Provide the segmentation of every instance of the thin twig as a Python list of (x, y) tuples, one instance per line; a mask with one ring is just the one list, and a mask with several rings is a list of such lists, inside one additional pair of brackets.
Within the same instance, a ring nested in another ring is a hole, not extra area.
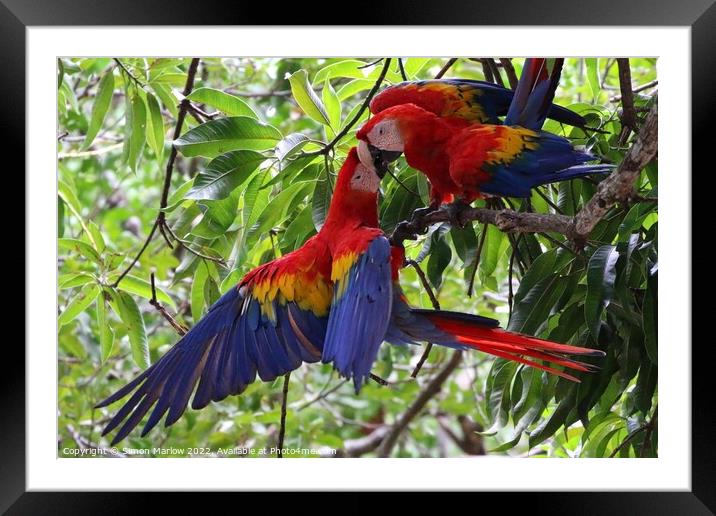
[(377, 92), (387, 73), (391, 62), (391, 58), (385, 58), (381, 72), (374, 85), (366, 97), (358, 112), (354, 116), (332, 140), (321, 148), (315, 151), (299, 154), (299, 157), (305, 157), (328, 154), (335, 146), (352, 128), (360, 119), (364, 112), (368, 107), (373, 97)]
[(637, 120), (633, 97), (630, 64), (629, 58), (617, 58), (622, 104), (622, 114), (621, 118), (622, 124), (622, 129), (619, 141), (622, 145), (626, 142), (630, 131), (637, 132)]
[(136, 77), (131, 72), (122, 62), (119, 58), (114, 58), (114, 60), (126, 75), (138, 86), (143, 89), (145, 88), (145, 84)]
[(400, 73), (403, 80), (404, 81), (408, 81), (408, 78), (404, 67), (402, 58), (398, 58), (398, 64)]
[[(655, 409), (651, 419), (633, 431), (610, 453), (609, 458), (613, 458), (637, 436), (640, 432), (644, 431), (648, 432), (645, 435), (645, 441), (651, 433), (656, 425), (657, 417), (658, 405)], [(642, 444), (641, 452), (643, 456), (644, 449)]]
[[(440, 310), (440, 304), (431, 287), (420, 265), (415, 260), (408, 260), (405, 264), (412, 266), (416, 271), (420, 280), (430, 299), (432, 305), (435, 310)], [(432, 343), (428, 343), (410, 376), (416, 378), (430, 354), (433, 345)]]
[[(632, 88), (632, 93), (638, 93), (647, 89), (649, 89), (658, 85), (658, 80), (653, 80), (633, 89)], [(617, 102), (621, 101), (622, 97), (621, 95), (617, 95), (610, 98), (610, 102)]]
[(457, 58), (450, 58), (434, 77), (435, 79), (439, 79), (443, 77), (448, 70), (454, 65), (457, 60)]
[(280, 427), (278, 439), (277, 450), (277, 458), (283, 458), (282, 448), (283, 449), (285, 434), (285, 428), (287, 409), (288, 390), (290, 377), (291, 373), (289, 371), (284, 377), (284, 381), (282, 395), (282, 399), (280, 423)]
[(157, 299), (156, 295), (155, 278), (154, 271), (150, 275), (151, 292), (152, 298), (151, 296), (150, 304), (155, 307), (176, 331), (180, 336), (184, 336), (188, 331), (188, 329), (176, 321), (161, 304)]
[(518, 78), (516, 74), (515, 70), (510, 58), (500, 58), (500, 63), (505, 71), (506, 72), (511, 89), (516, 89), (518, 82)]

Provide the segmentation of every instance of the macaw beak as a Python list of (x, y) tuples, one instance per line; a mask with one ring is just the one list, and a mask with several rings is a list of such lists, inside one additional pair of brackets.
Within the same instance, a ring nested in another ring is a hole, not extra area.
[(382, 150), (368, 143), (368, 147), (372, 160), (373, 164), (379, 177), (382, 179), (388, 171), (388, 165), (398, 159), (403, 152), (397, 151), (390, 151)]

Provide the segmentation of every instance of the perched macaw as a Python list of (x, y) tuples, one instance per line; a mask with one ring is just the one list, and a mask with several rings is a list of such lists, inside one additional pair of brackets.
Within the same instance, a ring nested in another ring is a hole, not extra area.
[[(442, 118), (447, 119), (456, 124), (468, 125), (474, 123), (502, 124), (501, 117), (507, 115), (516, 91), (485, 81), (453, 78), (403, 82), (392, 85), (384, 89), (372, 99), (369, 106), (371, 113), (375, 115), (391, 107), (404, 104), (413, 104)], [(547, 113), (547, 117), (575, 127), (586, 128), (586, 121), (581, 115), (564, 107), (552, 104)]]
[(397, 344), (428, 342), (461, 349), (472, 348), (530, 365), (576, 381), (576, 377), (530, 359), (542, 360), (578, 371), (592, 371), (591, 365), (568, 358), (564, 355), (602, 355), (601, 351), (553, 343), (499, 329), (497, 321), (478, 316), (452, 312), (415, 309), (408, 306), (398, 283), (398, 272), (404, 261), (403, 248), (393, 247), (378, 226), (377, 203), (381, 177), (371, 164), (361, 164), (353, 147), (340, 170), (326, 221), (319, 232), (297, 250), (254, 269), (218, 300), (187, 334), (159, 360), (121, 389), (96, 406), (104, 407), (134, 392), (106, 426), (103, 435), (122, 425), (112, 441), (113, 445), (125, 437), (154, 406), (141, 433), (145, 436), (166, 413), (165, 426), (173, 425), (183, 413), (193, 392), (192, 408), (199, 409), (208, 404), (242, 392), (257, 376), (265, 382), (298, 368), (303, 362), (331, 362), (342, 376), (352, 378), (357, 392), (368, 377), (381, 344), (386, 341)]
[[(609, 165), (583, 165), (596, 158), (592, 154), (575, 149), (567, 139), (540, 130), (546, 117), (555, 113), (566, 116), (572, 112), (553, 108), (552, 102), (559, 79), (563, 59), (556, 59), (551, 74), (547, 69), (547, 59), (528, 59), (502, 125), (493, 123), (472, 123), (450, 113), (460, 113), (465, 106), (443, 97), (444, 107), (428, 106), (425, 93), (412, 95), (412, 100), (419, 100), (385, 108), (379, 103), (380, 112), (363, 125), (357, 133), (359, 157), (363, 163), (372, 162), (381, 173), (403, 152), (409, 165), (425, 174), (431, 183), (431, 207), (436, 208), (442, 203), (451, 201), (455, 197), (467, 204), (485, 194), (510, 197), (530, 197), (532, 187), (611, 170)], [(389, 104), (398, 101), (391, 97)], [(503, 112), (494, 108), (491, 113)]]

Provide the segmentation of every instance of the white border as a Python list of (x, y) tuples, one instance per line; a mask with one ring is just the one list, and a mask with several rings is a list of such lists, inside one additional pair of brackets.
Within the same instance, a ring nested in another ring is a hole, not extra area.
[[(375, 28), (58, 28), (32, 27), (27, 31), (27, 74), (28, 252), (27, 343), (27, 486), (29, 490), (68, 489), (101, 490), (193, 489), (208, 490), (257, 489), (406, 489), (639, 490), (690, 490), (690, 248), (690, 82), (690, 28), (529, 28), (525, 27)], [(660, 130), (659, 153), (661, 175), (660, 202), (660, 312), (667, 315), (659, 321), (661, 375), (659, 379), (659, 459), (613, 459), (543, 460), (489, 457), (478, 459), (387, 459), (337, 460), (292, 459), (277, 464), (273, 459), (230, 460), (192, 459), (77, 460), (56, 458), (56, 363), (55, 359), (56, 273), (55, 227), (56, 55), (248, 56), (327, 55), (337, 56), (378, 55), (385, 54), (415, 56), (505, 55), (632, 56), (658, 56)]]

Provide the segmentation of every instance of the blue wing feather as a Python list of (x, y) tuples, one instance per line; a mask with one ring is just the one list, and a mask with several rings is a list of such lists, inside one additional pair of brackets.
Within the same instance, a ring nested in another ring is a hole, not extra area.
[(483, 165), (491, 174), (490, 180), (480, 185), (480, 190), (485, 193), (495, 195), (513, 197), (529, 197), (533, 188), (547, 184), (581, 177), (591, 174), (610, 172), (615, 167), (605, 164), (584, 165), (584, 163), (597, 159), (592, 154), (574, 149), (570, 141), (562, 137), (545, 132), (539, 131), (535, 139), (537, 145), (535, 149), (525, 150), (511, 161)]
[(257, 371), (262, 380), (273, 379), (300, 366), (303, 361), (314, 362), (319, 359), (327, 323), (327, 317), (320, 317), (300, 308), (292, 302), (279, 303), (273, 300), (276, 317), (274, 321), (263, 315), (258, 302), (252, 295), (235, 288), (226, 293), (211, 307), (206, 315), (163, 357), (127, 385), (97, 405), (102, 408), (134, 392), (130, 398), (113, 417), (103, 431), (104, 435), (122, 425), (112, 441), (112, 446), (128, 435), (149, 411), (154, 407), (142, 431), (142, 436), (150, 431), (167, 412), (165, 426), (169, 426), (181, 417), (195, 388), (192, 408), (202, 408), (212, 401), (218, 401), (232, 394), (239, 394), (255, 379)]
[[(374, 239), (363, 254), (359, 256), (344, 279), (339, 279), (334, 288), (334, 298), (329, 317), (322, 359), (323, 363), (332, 362), (342, 376), (353, 379), (357, 393), (369, 374), (379, 348), (384, 339), (390, 318), (392, 301), (392, 289), (390, 265), (390, 245), (387, 238), (380, 236)], [(345, 285), (340, 285), (340, 281), (346, 281)]]

